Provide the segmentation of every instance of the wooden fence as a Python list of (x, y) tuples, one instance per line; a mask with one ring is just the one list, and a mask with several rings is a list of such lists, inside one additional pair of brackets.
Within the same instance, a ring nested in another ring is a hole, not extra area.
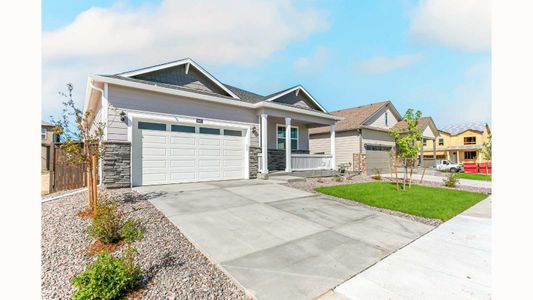
[[(71, 163), (68, 162), (67, 157), (67, 152), (60, 148), (60, 143), (54, 144), (53, 171), (50, 175), (51, 188), (50, 191), (55, 192), (66, 190), (81, 188), (87, 186), (87, 178), (85, 170), (85, 166)], [(83, 143), (78, 145), (82, 147)]]

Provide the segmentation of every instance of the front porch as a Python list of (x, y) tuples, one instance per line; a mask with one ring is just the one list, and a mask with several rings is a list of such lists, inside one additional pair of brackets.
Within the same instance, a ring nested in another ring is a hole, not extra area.
[[(258, 171), (264, 178), (271, 172), (285, 172), (283, 173), (332, 170), (336, 170), (335, 139), (335, 125), (333, 120), (322, 120), (317, 118), (299, 117), (289, 116), (283, 117), (261, 113), (260, 134), (260, 146), (257, 153), (258, 167)], [(330, 125), (330, 150), (329, 154), (321, 153), (310, 153), (309, 146), (309, 136), (308, 129), (317, 126), (323, 126)]]

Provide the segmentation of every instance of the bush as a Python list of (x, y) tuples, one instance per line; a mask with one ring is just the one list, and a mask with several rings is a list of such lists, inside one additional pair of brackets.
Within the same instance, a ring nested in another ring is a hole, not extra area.
[(372, 179), (377, 180), (381, 180), (382, 178), (380, 173), (380, 169), (377, 168), (373, 169), (374, 176), (373, 174), (371, 177)]
[(448, 187), (454, 187), (459, 183), (459, 179), (457, 177), (456, 173), (448, 173), (445, 179), (443, 179), (444, 185)]
[(122, 239), (128, 243), (131, 243), (136, 240), (141, 240), (143, 237), (143, 229), (141, 226), (141, 222), (138, 220), (132, 219), (128, 219), (122, 226), (120, 233)]
[(88, 226), (87, 231), (91, 237), (99, 239), (102, 243), (106, 244), (118, 242), (121, 238), (120, 233), (123, 224), (123, 213), (118, 210), (116, 201), (104, 197), (104, 199), (100, 200), (95, 209), (95, 214), (93, 222), (93, 225)]
[(88, 265), (86, 271), (74, 277), (72, 284), (77, 288), (72, 297), (74, 299), (115, 299), (134, 289), (139, 288), (141, 281), (141, 273), (140, 268), (134, 263), (134, 257), (137, 253), (135, 247), (131, 247), (120, 257), (115, 257), (106, 252), (99, 254), (94, 262)]
[(341, 182), (345, 179), (341, 176), (336, 175), (335, 177), (334, 175), (334, 180), (337, 182)]

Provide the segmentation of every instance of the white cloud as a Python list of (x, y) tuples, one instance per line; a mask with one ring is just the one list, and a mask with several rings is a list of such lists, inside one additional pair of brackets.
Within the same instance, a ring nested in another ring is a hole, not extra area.
[(426, 43), (438, 44), (453, 49), (468, 52), (481, 52), (490, 51), (491, 43), (491, 0), (422, 0), (419, 4), (413, 11), (411, 16), (410, 33), (416, 40)]
[(491, 123), (491, 67), (490, 62), (480, 62), (469, 67), (464, 73), (461, 83), (452, 90), (448, 99), (446, 99), (438, 110), (436, 114), (441, 122), (440, 126), (454, 123), (483, 121)]
[(243, 0), (218, 1), (214, 0), (196, 1), (174, 0), (163, 0), (160, 5), (131, 8), (124, 5), (116, 5), (110, 8), (92, 8), (79, 14), (72, 23), (55, 31), (43, 33), (43, 115), (57, 111), (60, 104), (57, 91), (63, 88), (66, 82), (73, 82), (77, 90), (78, 104), (82, 101), (87, 75), (91, 73), (113, 73), (187, 57), (192, 58), (203, 64), (214, 65), (236, 64), (245, 65), (259, 64), (277, 51), (284, 48), (291, 42), (304, 39), (315, 32), (327, 29), (327, 18), (324, 12), (315, 8), (296, 7), (291, 1)]
[(422, 54), (407, 54), (405, 55), (400, 55), (392, 57), (378, 57), (372, 58), (361, 63), (358, 67), (361, 70), (367, 73), (385, 73), (410, 66), (418, 62), (422, 59)]
[(306, 72), (317, 70), (324, 66), (329, 60), (330, 56), (330, 52), (328, 48), (324, 47), (318, 47), (310, 56), (300, 57), (296, 60), (294, 64), (294, 68), (299, 71)]

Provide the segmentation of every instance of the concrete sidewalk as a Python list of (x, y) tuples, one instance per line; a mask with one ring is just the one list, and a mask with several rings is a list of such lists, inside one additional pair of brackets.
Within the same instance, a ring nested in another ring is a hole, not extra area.
[[(491, 189), (492, 183), (491, 181), (473, 180), (459, 178), (459, 185), (462, 186), (467, 186), (471, 187)], [(424, 181), (432, 182), (443, 183), (444, 176), (427, 175), (427, 173), (424, 177)], [(418, 183), (422, 175), (418, 174), (413, 174), (413, 180)], [(382, 176), (387, 178), (391, 178), (390, 174), (383, 174)], [(403, 173), (399, 173), (398, 176), (399, 178), (403, 178)], [(395, 175), (393, 175), (394, 179)]]
[(491, 299), (491, 196), (471, 208), (398, 251), (356, 276), (340, 285), (333, 291), (319, 299), (471, 299)]

